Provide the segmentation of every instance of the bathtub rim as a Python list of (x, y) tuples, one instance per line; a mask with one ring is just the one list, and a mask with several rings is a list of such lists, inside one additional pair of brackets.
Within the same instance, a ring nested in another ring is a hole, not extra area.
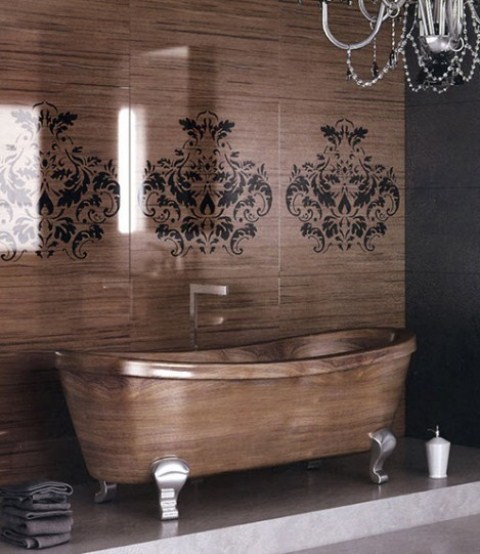
[[(99, 376), (106, 375), (120, 377), (129, 377), (149, 379), (214, 380), (227, 381), (290, 378), (299, 378), (357, 369), (361, 367), (410, 356), (416, 349), (416, 339), (414, 333), (405, 328), (387, 327), (365, 327), (299, 335), (252, 343), (242, 346), (266, 345), (289, 339), (302, 338), (307, 339), (326, 335), (347, 337), (347, 333), (372, 332), (390, 332), (394, 334), (393, 340), (385, 345), (322, 356), (286, 359), (264, 362), (241, 361), (199, 362), (162, 361), (144, 357), (150, 354), (155, 357), (168, 355), (169, 351), (117, 351), (87, 350), (83, 351), (71, 350), (56, 350), (55, 355), (55, 365), (58, 370)], [(220, 351), (243, 346), (210, 349)], [(179, 354), (178, 350), (169, 353)]]

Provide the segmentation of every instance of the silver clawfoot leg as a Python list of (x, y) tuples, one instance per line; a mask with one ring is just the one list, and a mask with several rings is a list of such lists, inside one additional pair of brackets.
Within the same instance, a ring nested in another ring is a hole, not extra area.
[(117, 484), (113, 483), (109, 483), (105, 481), (99, 481), (100, 489), (95, 495), (95, 503), (102, 503), (107, 502), (112, 500), (116, 497), (117, 489)]
[(177, 501), (178, 495), (185, 483), (191, 470), (185, 461), (175, 457), (169, 457), (155, 461), (152, 465), (152, 472), (158, 488), (159, 494), (160, 515), (162, 520), (178, 519)]
[(396, 439), (392, 432), (387, 428), (383, 428), (375, 432), (368, 434), (372, 440), (372, 445), (371, 458), (369, 472), (371, 480), (376, 484), (381, 484), (386, 482), (389, 478), (387, 474), (383, 471), (383, 464), (393, 451), (396, 445)]

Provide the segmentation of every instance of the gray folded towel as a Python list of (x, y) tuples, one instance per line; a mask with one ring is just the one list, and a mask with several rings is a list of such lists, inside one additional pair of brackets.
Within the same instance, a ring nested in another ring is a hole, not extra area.
[(47, 503), (44, 501), (40, 501), (40, 502), (28, 499), (20, 501), (16, 500), (10, 500), (6, 499), (2, 504), (3, 509), (10, 508), (16, 508), (28, 512), (43, 513), (43, 512), (47, 513), (53, 510), (58, 511), (69, 511), (71, 508), (71, 504), (68, 502), (53, 502)]
[(59, 516), (40, 519), (27, 520), (23, 518), (4, 513), (3, 516), (4, 525), (11, 530), (21, 534), (29, 536), (46, 535), (55, 535), (67, 533), (70, 533), (73, 523), (73, 519), (70, 515), (66, 516)]
[(37, 502), (66, 502), (68, 497), (73, 493), (73, 489), (69, 484), (55, 481), (31, 481), (7, 487), (0, 488), (0, 497), (5, 502), (6, 500), (17, 501), (22, 501), (28, 499)]
[(3, 528), (1, 531), (0, 538), (6, 542), (21, 547), (28, 549), (41, 549), (51, 547), (65, 543), (69, 541), (71, 537), (71, 533), (64, 533), (49, 535), (44, 535), (32, 537), (23, 535), (7, 528)]
[[(2, 513), (5, 514), (12, 515), (25, 520), (35, 520), (59, 516), (71, 516), (73, 511), (69, 510), (60, 510), (54, 509), (50, 510), (34, 511), (23, 510), (18, 508), (14, 506), (7, 505), (2, 507)], [(54, 503), (52, 506), (56, 506)]]

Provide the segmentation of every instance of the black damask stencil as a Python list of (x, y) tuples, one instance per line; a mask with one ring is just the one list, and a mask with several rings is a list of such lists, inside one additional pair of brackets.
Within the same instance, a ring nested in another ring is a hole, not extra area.
[(400, 197), (393, 169), (372, 162), (372, 157), (366, 154), (361, 145), (368, 132), (366, 128), (356, 127), (350, 120), (342, 119), (333, 126), (325, 126), (320, 129), (329, 142), (322, 154), (318, 154), (316, 163), (306, 162), (301, 167), (293, 166), (290, 183), (287, 189), (286, 201), (289, 212), (302, 222), (301, 231), (302, 235), (315, 241), (313, 250), (318, 253), (323, 252), (333, 245), (344, 251), (349, 250), (356, 244), (365, 251), (372, 251), (376, 248), (372, 241), (378, 236), (385, 234), (387, 229), (386, 222), (399, 208)]
[(20, 109), (10, 112), (19, 130), (14, 144), (8, 144), (6, 155), (0, 158), (0, 257), (4, 261), (18, 260), (27, 250), (35, 252), (40, 258), (48, 258), (61, 249), (74, 259), (86, 258), (85, 244), (90, 241), (98, 241), (104, 236), (103, 223), (118, 212), (120, 189), (112, 159), (105, 163), (96, 156), (85, 153), (82, 146), (76, 145), (68, 133), (78, 116), (70, 112), (60, 112), (52, 103), (45, 102), (34, 105), (31, 109)]
[(220, 120), (215, 113), (207, 111), (198, 114), (195, 119), (183, 119), (178, 122), (190, 138), (176, 151), (174, 159), (161, 158), (156, 164), (147, 161), (142, 192), (141, 204), (143, 213), (157, 222), (156, 233), (159, 239), (173, 243), (172, 256), (184, 256), (192, 249), (205, 254), (214, 253), (220, 246), (231, 254), (238, 255), (243, 253), (241, 242), (256, 236), (257, 230), (255, 223), (269, 212), (272, 202), (272, 194), (264, 164), (257, 167), (253, 161), (241, 161), (239, 151), (233, 151), (226, 139), (236, 124), (228, 120)]

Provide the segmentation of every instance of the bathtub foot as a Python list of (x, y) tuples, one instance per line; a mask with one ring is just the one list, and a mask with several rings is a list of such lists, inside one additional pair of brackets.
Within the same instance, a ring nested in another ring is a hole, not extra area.
[(159, 496), (160, 516), (162, 520), (178, 519), (177, 501), (178, 495), (185, 483), (189, 475), (190, 469), (186, 462), (176, 457), (169, 457), (155, 461), (152, 465), (152, 472), (158, 488)]
[(99, 483), (100, 487), (99, 491), (95, 493), (95, 503), (102, 503), (107, 502), (112, 500), (116, 497), (117, 489), (117, 484), (113, 483), (109, 483), (105, 481), (100, 480)]
[(383, 428), (375, 432), (368, 434), (372, 440), (372, 446), (370, 468), (370, 477), (373, 483), (378, 484), (385, 483), (389, 479), (388, 475), (383, 470), (383, 464), (393, 451), (396, 445), (396, 439), (392, 432), (387, 428)]

